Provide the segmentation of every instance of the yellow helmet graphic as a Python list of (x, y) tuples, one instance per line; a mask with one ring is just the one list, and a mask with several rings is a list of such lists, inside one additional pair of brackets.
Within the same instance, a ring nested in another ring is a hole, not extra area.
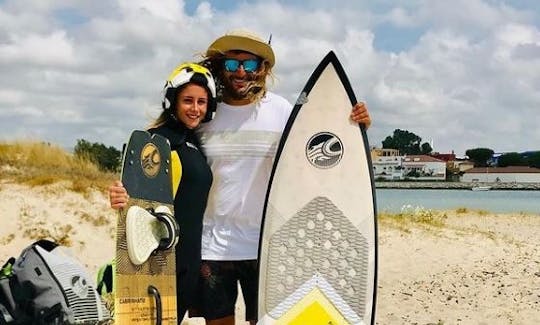
[(213, 76), (207, 68), (195, 63), (184, 63), (177, 66), (172, 72), (167, 79), (163, 91), (162, 107), (166, 110), (170, 109), (176, 101), (177, 91), (183, 86), (190, 83), (195, 83), (207, 89), (209, 98), (208, 102), (207, 113), (202, 122), (206, 122), (212, 119), (216, 109), (216, 86)]

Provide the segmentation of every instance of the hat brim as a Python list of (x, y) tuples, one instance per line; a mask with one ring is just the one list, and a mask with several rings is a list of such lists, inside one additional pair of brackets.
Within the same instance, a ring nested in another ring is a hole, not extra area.
[(274, 53), (269, 44), (243, 36), (229, 35), (225, 35), (214, 41), (209, 47), (206, 53), (206, 56), (212, 56), (216, 54), (223, 54), (228, 51), (237, 50), (245, 51), (256, 55), (269, 62), (271, 68), (275, 63), (275, 58)]

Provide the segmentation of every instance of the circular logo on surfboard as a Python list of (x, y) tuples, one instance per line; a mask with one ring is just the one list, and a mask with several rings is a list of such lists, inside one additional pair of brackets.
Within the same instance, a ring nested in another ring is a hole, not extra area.
[(340, 139), (335, 134), (328, 132), (322, 132), (314, 135), (310, 138), (306, 146), (306, 157), (311, 164), (317, 168), (326, 169), (336, 166), (343, 156), (343, 145)]
[(144, 173), (147, 177), (152, 178), (156, 176), (159, 172), (161, 163), (161, 159), (159, 151), (157, 147), (152, 143), (147, 143), (141, 151), (140, 162), (141, 160), (141, 166)]

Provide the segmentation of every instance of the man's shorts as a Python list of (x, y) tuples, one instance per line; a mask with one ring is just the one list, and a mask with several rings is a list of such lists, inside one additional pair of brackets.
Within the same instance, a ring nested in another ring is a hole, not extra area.
[(210, 261), (202, 260), (200, 278), (198, 297), (194, 309), (190, 309), (189, 317), (203, 317), (208, 320), (212, 320), (230, 316), (235, 314), (235, 305), (238, 294), (238, 282), (240, 284), (246, 307), (246, 313), (245, 317), (246, 321), (257, 321), (257, 315), (258, 268), (256, 260), (234, 261)]

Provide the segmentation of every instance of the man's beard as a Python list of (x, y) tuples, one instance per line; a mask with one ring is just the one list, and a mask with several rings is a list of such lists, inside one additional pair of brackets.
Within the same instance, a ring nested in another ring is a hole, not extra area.
[(233, 99), (238, 100), (246, 99), (252, 95), (257, 93), (262, 88), (258, 84), (256, 76), (257, 75), (247, 76), (244, 82), (245, 86), (241, 88), (236, 88), (233, 86), (234, 82), (233, 81), (234, 77), (232, 76), (228, 78), (224, 78), (224, 90), (227, 96)]

